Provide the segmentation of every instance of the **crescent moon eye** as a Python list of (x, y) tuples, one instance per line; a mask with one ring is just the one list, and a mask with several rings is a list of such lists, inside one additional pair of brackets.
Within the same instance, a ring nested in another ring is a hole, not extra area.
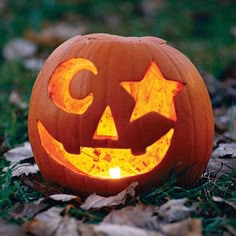
[(49, 83), (48, 88), (49, 95), (54, 104), (61, 109), (69, 113), (78, 114), (83, 114), (91, 104), (93, 100), (93, 94), (91, 93), (82, 99), (74, 99), (70, 94), (69, 88), (70, 82), (74, 76), (76, 74), (82, 70), (86, 70), (90, 71), (94, 74), (97, 75), (97, 70), (94, 64), (90, 60), (83, 58), (72, 58), (60, 64), (55, 70), (52, 75)]

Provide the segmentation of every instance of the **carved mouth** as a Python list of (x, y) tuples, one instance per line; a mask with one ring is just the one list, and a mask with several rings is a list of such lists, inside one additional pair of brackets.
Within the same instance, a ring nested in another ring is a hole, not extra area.
[[(67, 152), (62, 144), (49, 134), (49, 133), (42, 123), (38, 120), (37, 125), (40, 138), (41, 144), (48, 155), (57, 162), (62, 165), (71, 169), (76, 170), (81, 173), (95, 177), (102, 178), (111, 178), (109, 170), (116, 167), (119, 167), (121, 171), (121, 177), (127, 177), (136, 175), (146, 173), (150, 171), (154, 168), (162, 161), (166, 154), (170, 146), (172, 138), (174, 133), (174, 129), (172, 128), (162, 137), (155, 142), (151, 145), (146, 148), (146, 153), (140, 155), (136, 155), (132, 154), (131, 149), (115, 148), (80, 147), (80, 154), (75, 154)], [(70, 165), (65, 164), (70, 162)]]

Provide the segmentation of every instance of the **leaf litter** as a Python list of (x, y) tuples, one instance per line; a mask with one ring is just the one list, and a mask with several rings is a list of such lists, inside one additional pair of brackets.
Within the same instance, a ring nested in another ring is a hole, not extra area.
[(74, 195), (70, 194), (53, 194), (49, 196), (49, 198), (56, 201), (67, 202), (74, 200), (75, 201), (79, 201), (79, 202), (81, 201), (79, 196)]
[(149, 205), (139, 204), (135, 206), (128, 206), (118, 210), (113, 210), (104, 218), (102, 222), (108, 224), (113, 224), (126, 225), (138, 227), (147, 229), (151, 229), (153, 230), (159, 228), (157, 225), (157, 207), (152, 205)]
[(135, 182), (131, 184), (127, 187), (127, 188), (118, 194), (114, 196), (107, 197), (103, 197), (96, 194), (95, 193), (90, 195), (81, 206), (81, 208), (87, 210), (96, 209), (100, 209), (104, 207), (111, 207), (120, 205), (124, 205), (126, 200), (128, 196), (134, 197), (135, 195), (135, 188), (138, 184), (139, 183)]
[[(159, 207), (150, 205), (139, 204), (135, 206), (129, 206), (114, 210), (116, 208), (125, 204), (128, 197), (135, 198), (135, 189), (138, 183), (133, 183), (118, 194), (114, 196), (106, 197), (100, 196), (96, 194), (91, 194), (81, 205), (81, 200), (79, 196), (71, 194), (66, 194), (63, 190), (55, 189), (51, 191), (48, 187), (41, 182), (38, 182), (27, 175), (35, 174), (39, 171), (37, 166), (32, 159), (33, 154), (29, 143), (24, 143), (24, 145), (10, 150), (3, 157), (11, 163), (10, 167), (12, 177), (25, 176), (23, 180), (25, 184), (42, 193), (47, 197), (40, 199), (40, 202), (27, 203), (20, 211), (15, 207), (11, 212), (10, 217), (17, 218), (31, 217), (36, 216), (27, 224), (26, 231), (34, 235), (58, 235), (110, 235), (114, 236), (125, 235), (145, 236), (154, 235), (179, 235), (179, 231), (183, 235), (202, 235), (202, 223), (200, 219), (191, 219), (191, 213), (195, 210), (195, 206), (188, 207), (186, 204), (190, 201), (186, 198), (178, 199), (172, 199), (163, 204)], [(63, 208), (51, 207), (49, 210), (43, 211), (48, 208), (47, 199), (51, 199), (55, 201), (54, 205), (62, 203), (69, 203), (74, 204), (84, 210), (96, 210), (107, 209), (111, 210), (100, 224), (96, 225), (86, 224), (72, 217), (67, 213), (63, 215)], [(234, 150), (235, 146), (227, 145), (219, 145), (220, 149), (220, 154), (216, 152), (212, 154), (215, 159), (231, 158), (234, 159)], [(230, 202), (214, 196), (213, 200), (217, 202), (223, 202), (234, 207), (234, 203)], [(222, 146), (224, 150), (222, 155)]]
[(234, 169), (236, 169), (236, 143), (220, 143), (217, 148), (213, 151), (211, 157), (207, 166), (206, 172), (211, 176), (215, 178), (219, 178), (223, 175), (227, 175), (233, 172)]
[(28, 142), (26, 142), (22, 145), (24, 146), (21, 146), (11, 149), (4, 154), (4, 158), (12, 164), (18, 163), (19, 162), (33, 157), (33, 154), (30, 143)]
[(162, 219), (167, 222), (174, 222), (179, 221), (189, 216), (190, 216), (191, 212), (195, 210), (195, 207), (188, 207), (184, 205), (189, 201), (187, 198), (183, 198), (181, 199), (175, 199), (167, 201), (166, 203), (160, 206), (159, 210), (159, 214)]
[(5, 167), (3, 168), (3, 172), (7, 172), (9, 168), (11, 171), (11, 176), (14, 177), (25, 175), (27, 176), (33, 174), (35, 174), (39, 172), (39, 168), (38, 168), (37, 164), (33, 163), (34, 164), (30, 163), (24, 163), (20, 164), (15, 164), (8, 166), (10, 167)]
[(192, 235), (197, 236), (202, 236), (202, 227), (201, 220), (188, 218), (179, 222), (170, 224), (161, 224), (159, 230), (154, 231), (139, 227), (135, 225), (123, 224), (121, 225), (117, 224), (105, 223), (103, 222), (99, 224), (95, 225), (83, 223), (75, 218), (71, 217), (66, 213), (63, 216), (62, 209), (52, 207), (46, 211), (39, 214), (33, 219), (25, 226), (25, 232), (29, 233), (36, 236), (42, 235), (46, 236), (50, 236), (54, 235), (59, 236), (65, 235), (96, 236), (150, 236), (179, 236), (181, 233), (181, 236), (188, 236)]
[(5, 221), (0, 221), (0, 235), (3, 236), (23, 236), (23, 231), (22, 227), (16, 224), (9, 223)]
[(33, 158), (33, 154), (30, 143), (26, 141), (23, 145), (9, 150), (9, 151), (4, 154), (4, 158), (8, 161), (10, 162), (10, 166), (6, 167), (3, 168), (3, 172), (7, 172), (10, 168), (11, 172), (11, 176), (14, 177), (18, 177), (23, 175), (27, 176), (33, 174), (37, 174), (39, 171), (38, 165), (35, 162)]

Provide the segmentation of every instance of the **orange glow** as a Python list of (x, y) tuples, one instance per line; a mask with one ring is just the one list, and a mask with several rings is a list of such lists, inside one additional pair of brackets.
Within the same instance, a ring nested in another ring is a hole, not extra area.
[(98, 140), (105, 139), (118, 140), (118, 136), (115, 124), (110, 107), (108, 106), (106, 106), (104, 113), (103, 113), (101, 118), (98, 124), (98, 126), (93, 137), (95, 139), (100, 139)]
[(137, 82), (138, 81), (121, 82), (121, 86), (133, 97), (136, 103), (133, 112), (129, 121), (133, 121), (149, 112), (156, 112), (172, 120), (176, 121), (176, 115), (175, 108), (173, 100), (174, 96), (179, 92), (180, 92), (183, 87), (182, 83), (165, 79), (162, 74), (155, 62), (152, 62), (151, 65), (142, 80)]
[[(140, 155), (134, 155), (130, 149), (119, 148), (89, 147), (80, 146), (80, 154), (68, 153), (62, 144), (49, 134), (47, 130), (39, 120), (37, 124), (41, 143), (47, 154), (56, 161), (68, 168), (72, 169), (71, 165), (79, 171), (91, 176), (101, 178), (119, 178), (137, 175), (149, 172), (159, 164), (165, 156), (170, 146), (174, 131), (172, 127), (164, 136), (146, 148), (146, 152)], [(121, 82), (121, 86), (135, 99), (135, 105), (130, 120), (131, 122), (150, 112), (156, 112), (175, 122), (177, 118), (175, 109), (174, 98), (178, 92), (180, 92), (183, 87), (182, 83), (165, 79), (155, 62), (152, 62), (143, 79), (139, 81), (128, 81)], [(87, 109), (93, 100), (93, 93), (89, 94), (82, 99), (73, 99), (70, 94), (69, 89), (70, 82), (74, 75), (80, 71), (85, 69), (97, 74), (96, 68), (92, 62), (83, 58), (74, 58), (66, 61), (59, 65), (52, 75), (48, 88), (52, 101), (60, 108), (70, 113), (83, 114)], [(93, 140), (117, 140), (119, 139), (116, 127), (110, 106), (106, 106), (94, 133)], [(163, 124), (156, 124), (161, 126)]]
[(111, 177), (111, 178), (116, 179), (121, 177), (121, 169), (119, 167), (115, 167), (113, 168), (109, 168), (109, 173)]
[(161, 138), (147, 148), (145, 154), (137, 155), (133, 155), (130, 149), (107, 148), (103, 148), (81, 147), (80, 154), (73, 154), (69, 153), (65, 150), (63, 145), (52, 137), (40, 121), (38, 121), (37, 125), (42, 146), (48, 154), (56, 161), (67, 167), (66, 163), (69, 162), (79, 171), (92, 176), (102, 178), (111, 178), (109, 169), (118, 166), (122, 171), (122, 177), (126, 177), (144, 173), (148, 172), (158, 165), (164, 157), (166, 153), (169, 148), (174, 132), (173, 128)]
[(92, 62), (87, 59), (81, 58), (72, 58), (60, 64), (56, 69), (52, 75), (48, 87), (48, 91), (51, 98), (54, 103), (60, 108), (65, 111), (69, 113), (79, 114), (83, 114), (87, 109), (92, 102), (93, 101), (93, 97), (92, 93), (88, 94), (87, 96), (82, 99), (75, 99), (70, 95), (69, 88), (70, 82), (76, 74), (82, 70), (90, 70), (93, 74), (97, 74), (97, 70), (95, 66)]

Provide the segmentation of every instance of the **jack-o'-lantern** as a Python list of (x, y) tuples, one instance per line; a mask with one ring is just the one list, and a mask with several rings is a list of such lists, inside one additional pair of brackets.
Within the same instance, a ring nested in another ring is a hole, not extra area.
[(83, 36), (77, 36), (60, 45), (48, 58), (38, 76), (32, 91), (29, 112), (29, 136), (35, 158), (43, 175), (47, 180), (55, 182), (82, 194), (88, 194), (94, 192), (105, 195), (114, 194), (120, 191), (132, 182), (138, 181), (140, 189), (144, 189), (148, 186), (155, 186), (166, 181), (173, 170), (177, 176), (182, 173), (178, 180), (181, 185), (191, 185), (201, 176), (209, 159), (213, 141), (213, 118), (210, 100), (204, 82), (193, 65), (182, 53), (167, 45), (164, 40), (153, 37), (124, 37), (105, 34), (91, 34)]

